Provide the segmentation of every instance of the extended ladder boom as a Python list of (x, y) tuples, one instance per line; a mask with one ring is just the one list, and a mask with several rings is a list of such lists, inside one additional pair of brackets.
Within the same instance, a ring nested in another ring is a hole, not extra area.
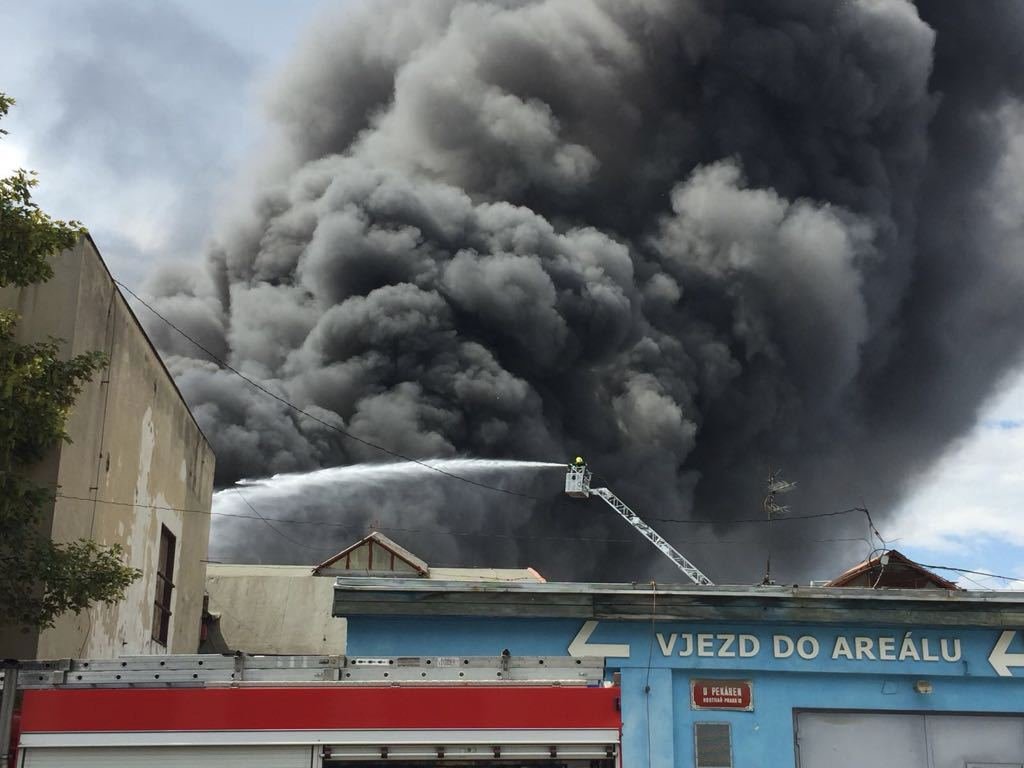
[(616, 512), (676, 565), (688, 578), (698, 585), (711, 586), (713, 582), (607, 488), (590, 488), (592, 474), (580, 456), (573, 463), (569, 465), (565, 483), (565, 494), (575, 498), (585, 498), (595, 494), (613, 508)]
[(697, 585), (713, 585), (710, 579), (705, 575), (693, 564), (619, 499), (607, 488), (591, 488), (591, 493), (601, 498), (667, 557), (689, 578)]

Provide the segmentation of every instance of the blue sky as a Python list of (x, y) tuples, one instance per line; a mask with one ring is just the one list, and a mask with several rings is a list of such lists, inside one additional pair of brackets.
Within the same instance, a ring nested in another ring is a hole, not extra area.
[[(139, 286), (156, 261), (197, 260), (220, 213), (230, 206), (243, 160), (258, 151), (267, 129), (263, 111), (264, 89), (323, 7), (312, 0), (284, 3), (267, 0), (166, 0), (162, 4), (107, 0), (38, 0), (0, 5), (0, 28), (7, 30), (0, 88), (19, 100), (4, 126), (12, 133), (0, 143), (0, 174), (22, 165), (40, 171), (39, 201), (53, 214), (86, 222), (115, 275), (131, 285)], [(948, 455), (920, 479), (900, 509), (878, 515), (882, 532), (896, 547), (920, 561), (1020, 576), (1024, 585), (1024, 375), (1011, 377), (980, 413), (976, 427), (948, 451)], [(1007, 193), (1018, 195), (1024, 171), (1024, 136), (1013, 168), (1009, 169)], [(1004, 581), (973, 577), (964, 586), (1005, 587)]]
[(987, 405), (974, 429), (949, 451), (946, 457), (930, 470), (896, 516), (881, 533), (900, 540), (893, 545), (920, 562), (955, 566), (1021, 578), (1017, 584), (970, 575), (962, 579), (962, 585), (969, 588), (1024, 588), (1024, 394), (1024, 377), (1017, 376)]

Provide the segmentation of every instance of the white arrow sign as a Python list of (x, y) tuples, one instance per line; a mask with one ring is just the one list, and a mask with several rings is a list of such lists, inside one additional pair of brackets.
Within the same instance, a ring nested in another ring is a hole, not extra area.
[(597, 620), (590, 620), (585, 622), (580, 630), (568, 646), (568, 654), (573, 657), (630, 657), (630, 646), (626, 644), (588, 644), (589, 639), (599, 624)]
[(1008, 649), (1016, 634), (1016, 630), (1005, 630), (1001, 634), (988, 658), (990, 664), (999, 676), (1014, 676), (1008, 667), (1024, 667), (1024, 653), (1009, 653)]

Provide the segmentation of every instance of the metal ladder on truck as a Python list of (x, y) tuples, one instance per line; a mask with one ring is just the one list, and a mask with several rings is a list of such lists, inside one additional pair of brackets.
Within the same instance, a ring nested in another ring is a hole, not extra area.
[(587, 498), (593, 495), (601, 499), (615, 510), (621, 517), (650, 542), (684, 574), (695, 584), (702, 586), (713, 586), (713, 582), (691, 562), (607, 488), (590, 488), (592, 473), (580, 456), (568, 467), (565, 482), (565, 494), (575, 498)]
[(16, 680), (16, 689), (32, 689), (58, 687), (127, 687), (218, 686), (268, 683), (411, 684), (451, 683), (596, 685), (602, 681), (604, 669), (603, 657), (584, 658), (552, 656), (409, 656), (389, 657), (293, 655), (239, 655), (208, 654), (135, 656), (118, 659), (31, 661), (19, 662), (14, 668), (0, 668), (0, 691), (8, 677)]
[[(467, 761), (572, 768), (615, 768), (621, 723), (617, 685), (605, 680), (603, 657), (513, 656), (506, 650), (497, 656), (340, 656), (182, 655), (140, 656), (117, 659), (12, 662), (3, 665), (0, 758), (13, 750), (26, 765), (57, 766), (72, 764), (89, 749), (90, 759), (117, 764), (181, 765), (204, 756), (197, 766), (229, 756), (239, 764), (259, 766), (299, 765), (317, 768), (419, 762), (463, 764)], [(11, 743), (14, 699), (23, 693), (20, 745)]]

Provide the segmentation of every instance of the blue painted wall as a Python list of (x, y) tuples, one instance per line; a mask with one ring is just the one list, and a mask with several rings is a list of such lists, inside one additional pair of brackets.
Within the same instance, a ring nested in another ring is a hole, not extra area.
[[(628, 646), (628, 655), (606, 658), (606, 675), (621, 672), (623, 723), (623, 763), (625, 767), (680, 768), (694, 765), (693, 724), (698, 721), (731, 723), (735, 766), (795, 766), (794, 712), (803, 709), (849, 709), (874, 711), (1024, 713), (1024, 654), (1024, 632), (1005, 635), (1002, 629), (949, 628), (922, 630), (896, 627), (780, 625), (734, 625), (675, 622), (600, 621), (585, 642)], [(497, 655), (507, 648), (514, 655), (565, 655), (585, 623), (574, 619), (490, 619), (478, 617), (353, 617), (349, 618), (348, 655)], [(754, 712), (692, 710), (690, 702), (690, 679), (703, 678), (751, 680)], [(989, 660), (1003, 640), (1010, 665), (1004, 677)], [(931, 681), (933, 693), (921, 694), (914, 689), (916, 680)], [(741, 634), (746, 655), (739, 654)]]

